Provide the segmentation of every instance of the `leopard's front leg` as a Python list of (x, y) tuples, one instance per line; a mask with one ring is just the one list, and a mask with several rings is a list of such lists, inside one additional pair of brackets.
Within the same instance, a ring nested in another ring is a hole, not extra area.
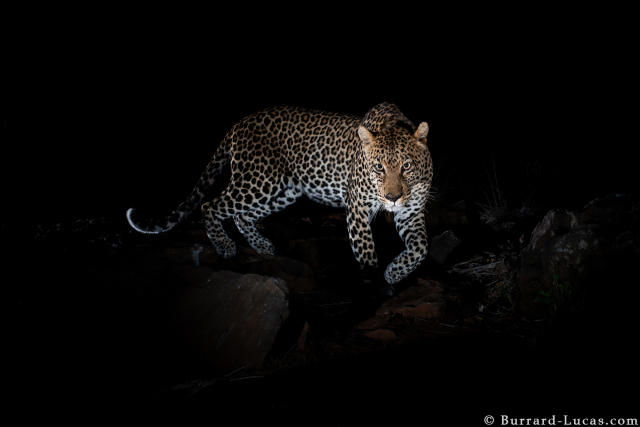
[(428, 250), (428, 242), (427, 238), (425, 214), (423, 209), (415, 208), (417, 209), (402, 211), (396, 213), (394, 219), (398, 233), (403, 241), (406, 249), (397, 256), (394, 259), (386, 268), (384, 276), (386, 281), (390, 284), (394, 284), (404, 279), (417, 268), (426, 257)]
[(366, 205), (357, 203), (349, 203), (347, 207), (347, 222), (349, 239), (354, 256), (362, 269), (376, 269), (378, 262), (377, 255), (375, 251), (373, 236), (369, 220), (369, 209)]

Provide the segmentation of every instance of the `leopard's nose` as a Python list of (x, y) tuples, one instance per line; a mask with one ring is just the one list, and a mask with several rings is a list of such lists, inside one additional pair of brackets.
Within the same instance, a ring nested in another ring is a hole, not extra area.
[(385, 198), (392, 202), (394, 202), (400, 198), (401, 197), (401, 193), (390, 193), (392, 192), (385, 194)]

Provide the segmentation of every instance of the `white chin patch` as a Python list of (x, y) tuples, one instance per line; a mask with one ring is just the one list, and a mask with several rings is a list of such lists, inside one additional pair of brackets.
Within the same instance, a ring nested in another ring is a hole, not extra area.
[(384, 209), (390, 212), (396, 212), (400, 211), (403, 207), (404, 206), (394, 205), (386, 205), (385, 203), (384, 208)]

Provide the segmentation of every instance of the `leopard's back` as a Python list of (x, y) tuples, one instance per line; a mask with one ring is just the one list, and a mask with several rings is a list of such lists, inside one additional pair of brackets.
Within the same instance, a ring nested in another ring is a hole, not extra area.
[[(282, 106), (271, 108), (248, 116), (236, 125), (229, 134), (231, 142), (231, 164), (232, 176), (238, 179), (268, 180), (273, 181), (285, 180), (288, 185), (296, 187), (312, 200), (333, 206), (344, 206), (344, 198), (351, 163), (354, 159), (358, 142), (357, 133), (359, 118), (348, 115), (294, 107)], [(256, 184), (250, 187), (250, 191), (260, 194), (260, 186)]]

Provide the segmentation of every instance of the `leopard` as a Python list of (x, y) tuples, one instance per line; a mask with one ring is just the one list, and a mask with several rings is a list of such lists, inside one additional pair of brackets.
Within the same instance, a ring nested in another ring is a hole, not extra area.
[[(427, 146), (428, 122), (422, 122), (417, 126), (403, 114), (395, 104), (383, 102), (372, 107), (362, 116), (291, 106), (273, 106), (246, 116), (236, 123), (225, 135), (189, 195), (167, 216), (140, 222), (133, 219), (134, 207), (126, 211), (127, 221), (132, 228), (140, 233), (154, 234), (169, 231), (199, 208), (204, 219), (206, 233), (219, 257), (227, 259), (237, 255), (237, 245), (223, 228), (223, 222), (231, 220), (248, 243), (259, 255), (274, 256), (276, 252), (273, 243), (259, 232), (259, 224), (266, 217), (291, 205), (303, 196), (327, 206), (345, 209), (349, 244), (361, 271), (378, 269), (378, 263), (371, 223), (381, 211), (387, 211), (405, 248), (386, 266), (382, 275), (387, 284), (393, 285), (405, 279), (421, 265), (428, 253), (426, 210), (432, 189), (433, 167), (431, 155)], [(230, 171), (229, 181), (223, 191), (211, 200), (205, 202), (206, 192), (227, 167)]]

